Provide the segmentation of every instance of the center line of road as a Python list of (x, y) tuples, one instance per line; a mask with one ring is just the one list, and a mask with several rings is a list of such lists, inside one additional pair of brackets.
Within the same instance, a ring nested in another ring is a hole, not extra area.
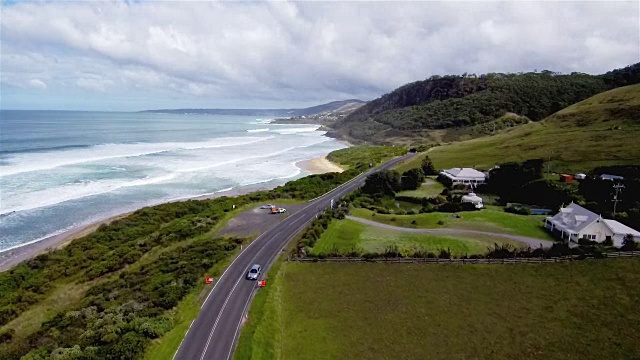
[(209, 335), (208, 339), (201, 356), (200, 360), (203, 360), (205, 356), (212, 337), (214, 332), (227, 304), (233, 293), (240, 282), (243, 278), (244, 277), (239, 277), (238, 281), (237, 281), (227, 297), (220, 311), (212, 329)]

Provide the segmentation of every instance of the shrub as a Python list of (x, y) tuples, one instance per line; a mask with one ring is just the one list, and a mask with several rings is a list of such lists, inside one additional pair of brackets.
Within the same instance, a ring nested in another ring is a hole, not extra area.
[(622, 245), (621, 250), (626, 251), (633, 251), (637, 249), (637, 243), (634, 238), (633, 234), (628, 234), (624, 237)]
[(440, 220), (436, 223), (441, 226), (445, 224), (443, 220)]

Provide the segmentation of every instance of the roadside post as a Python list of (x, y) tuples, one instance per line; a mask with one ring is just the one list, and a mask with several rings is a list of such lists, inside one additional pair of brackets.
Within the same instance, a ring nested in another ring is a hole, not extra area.
[(261, 280), (258, 282), (258, 286), (261, 287), (266, 287), (266, 280)]

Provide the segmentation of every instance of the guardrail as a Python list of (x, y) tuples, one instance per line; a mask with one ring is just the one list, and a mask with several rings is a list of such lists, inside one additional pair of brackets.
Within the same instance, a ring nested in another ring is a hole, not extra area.
[[(458, 259), (454, 258), (448, 259), (444, 258), (373, 258), (351, 257), (303, 258), (289, 257), (287, 261), (298, 262), (369, 262), (392, 263), (415, 263), (438, 264), (501, 264), (524, 263), (553, 263), (571, 261), (578, 261), (588, 259), (596, 259), (600, 258), (593, 255), (573, 255), (569, 256), (546, 258), (498, 258)], [(615, 252), (603, 253), (601, 258), (610, 258), (633, 257), (640, 256), (640, 251), (628, 251), (624, 252)]]

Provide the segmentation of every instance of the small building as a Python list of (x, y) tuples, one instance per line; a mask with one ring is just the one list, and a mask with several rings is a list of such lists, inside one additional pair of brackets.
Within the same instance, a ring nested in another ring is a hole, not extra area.
[(486, 178), (486, 174), (472, 168), (451, 168), (453, 169), (444, 170), (440, 172), (440, 174), (450, 179), (454, 185), (457, 184), (471, 184), (476, 185), (485, 183)]
[(582, 173), (579, 173), (574, 175), (574, 179), (579, 180), (585, 180), (587, 177), (587, 175)]
[(572, 183), (574, 178), (573, 177), (572, 175), (568, 174), (560, 174), (559, 177), (559, 181), (561, 182), (568, 183)]
[(581, 239), (600, 242), (610, 239), (613, 241), (614, 246), (621, 247), (625, 236), (630, 234), (634, 237), (636, 241), (640, 241), (640, 232), (614, 220), (604, 219), (599, 215), (588, 210), (572, 202), (566, 207), (560, 209), (560, 212), (552, 217), (547, 217), (544, 222), (547, 229), (554, 234), (556, 234), (563, 240), (577, 242)]
[(624, 177), (616, 175), (604, 174), (602, 174), (598, 177), (602, 180), (619, 181), (624, 179)]
[(483, 202), (482, 198), (478, 196), (475, 193), (471, 192), (466, 195), (462, 196), (461, 201), (461, 202), (466, 203), (470, 203), (474, 204), (477, 209), (479, 209), (483, 208)]

